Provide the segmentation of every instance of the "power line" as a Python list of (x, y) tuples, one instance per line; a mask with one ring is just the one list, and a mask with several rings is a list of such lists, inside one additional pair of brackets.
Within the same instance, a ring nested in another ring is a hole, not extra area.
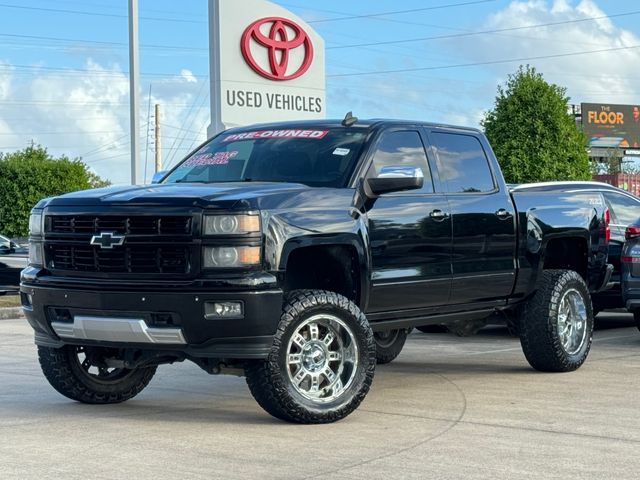
[[(98, 106), (103, 106), (106, 104), (110, 106), (123, 106), (128, 105), (128, 102), (114, 102), (109, 100), (99, 101), (67, 101), (61, 100), (55, 101), (33, 100), (28, 100), (8, 101), (0, 100), (0, 104), (7, 105), (46, 105), (57, 106), (59, 105), (73, 107)], [(165, 105), (178, 106), (186, 107), (191, 105), (191, 103), (186, 103), (166, 102)]]
[[(187, 118), (190, 116), (192, 111), (193, 111), (200, 96), (203, 94), (205, 85), (211, 82), (203, 82), (199, 90), (197, 95), (194, 99), (187, 113)], [(167, 168), (171, 164), (177, 150), (173, 150), (173, 149), (177, 142), (177, 137), (171, 144), (170, 152), (171, 156), (167, 158), (166, 162)], [(192, 118), (191, 124), (186, 128), (190, 128), (193, 122)], [(205, 96), (203, 96), (203, 100), (207, 98), (208, 94)], [(204, 103), (204, 100), (201, 104), (201, 107)], [(186, 136), (187, 132), (185, 131), (184, 135)], [(182, 144), (183, 140), (181, 140), (180, 145)]]
[(435, 6), (403, 10), (391, 11), (371, 14), (355, 15), (341, 17), (337, 18), (313, 20), (306, 22), (310, 24), (331, 22), (356, 19), (371, 18), (402, 14), (436, 10), (464, 6), (469, 6), (494, 2), (497, 0), (476, 0), (474, 1), (470, 1), (458, 3), (447, 4)]
[[(122, 42), (88, 40), (59, 37), (43, 36), (19, 34), (0, 33), (0, 36), (5, 37), (18, 38), (36, 40), (55, 41), (64, 42), (81, 43), (122, 47), (128, 47), (128, 43)], [(169, 50), (173, 49), (182, 50), (208, 51), (208, 48), (200, 47), (179, 46), (150, 44), (141, 44), (140, 47), (142, 48), (165, 49)]]
[[(129, 71), (113, 71), (89, 69), (55, 67), (27, 65), (3, 63), (4, 64), (0, 64), (0, 68), (12, 69), (41, 70), (68, 73), (91, 73), (96, 76), (121, 77), (128, 75)], [(179, 76), (179, 73), (164, 73), (156, 72), (150, 73), (140, 74), (147, 77), (154, 77)], [(193, 74), (191, 71), (191, 76), (198, 78), (204, 78), (208, 76), (206, 75)]]
[[(106, 17), (117, 18), (128, 18), (127, 15), (106, 13), (102, 13), (78, 10), (37, 7), (0, 3), (0, 8), (7, 8), (34, 11), (40, 11), (52, 13), (59, 13)], [(163, 17), (150, 17), (140, 16), (139, 20), (158, 21), (162, 21), (186, 23), (197, 23), (201, 24), (207, 22), (202, 20), (192, 20)]]
[(173, 129), (190, 132), (198, 134), (202, 133), (199, 131), (188, 129), (181, 127), (176, 126), (164, 123), (163, 122), (163, 127), (167, 127)]
[(400, 73), (424, 71), (449, 69), (488, 65), (501, 64), (554, 58), (559, 58), (600, 53), (627, 50), (640, 48), (640, 45), (609, 48), (605, 49), (557, 54), (509, 59), (458, 64), (435, 66), (388, 70), (383, 70), (351, 73), (327, 75), (327, 78), (366, 76), (384, 74)]
[[(114, 2), (108, 4), (92, 2), (82, 1), (56, 0), (56, 3), (61, 3), (74, 5), (91, 6), (106, 9), (116, 10), (120, 11), (122, 10), (121, 6), (115, 5), (114, 6)], [(170, 15), (174, 14), (186, 16), (195, 16), (199, 17), (200, 15), (195, 13), (191, 13), (174, 11), (163, 10), (155, 9), (141, 8), (141, 11), (153, 13), (170, 14)]]
[(474, 31), (463, 33), (441, 35), (415, 38), (411, 39), (384, 41), (326, 47), (326, 50), (364, 47), (386, 45), (393, 45), (407, 43), (412, 43), (422, 41), (445, 39), (465, 37), (486, 34), (494, 34), (520, 30), (572, 24), (634, 15), (640, 14), (640, 10), (616, 14), (586, 18), (540, 24), (522, 26), (488, 30), (480, 31)]
[(0, 135), (14, 135), (18, 136), (23, 135), (76, 135), (105, 134), (118, 133), (122, 130), (113, 130), (109, 131), (58, 131), (36, 132), (0, 132)]
[[(187, 150), (188, 152), (192, 151), (193, 148), (196, 142), (200, 140), (200, 142), (202, 138), (203, 137), (199, 136), (195, 138), (194, 138), (192, 142), (189, 146)], [(201, 129), (201, 131), (205, 130), (207, 126), (207, 122), (206, 121)], [(207, 140), (207, 136), (205, 133), (205, 140)]]

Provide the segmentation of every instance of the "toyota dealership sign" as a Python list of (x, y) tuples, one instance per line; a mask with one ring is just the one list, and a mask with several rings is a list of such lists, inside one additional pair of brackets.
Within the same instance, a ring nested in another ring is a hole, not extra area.
[(325, 118), (325, 86), (324, 41), (306, 22), (280, 6), (263, 0), (210, 0), (211, 103), (212, 121), (208, 132), (209, 136), (230, 127), (260, 122), (300, 119)]

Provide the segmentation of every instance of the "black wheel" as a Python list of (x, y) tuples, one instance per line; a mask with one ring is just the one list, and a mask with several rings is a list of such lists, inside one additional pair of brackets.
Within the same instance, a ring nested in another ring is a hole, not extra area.
[(591, 346), (594, 321), (590, 296), (585, 282), (576, 271), (564, 270), (548, 270), (543, 272), (537, 291), (524, 307), (519, 330), (521, 343), (525, 356), (532, 367), (540, 371), (553, 372), (564, 372), (576, 370), (583, 364), (587, 357)]
[(447, 333), (449, 330), (447, 326), (445, 325), (426, 325), (424, 326), (416, 327), (418, 330), (424, 333)]
[(405, 343), (408, 333), (406, 329), (397, 329), (393, 330), (380, 332), (374, 332), (374, 337), (376, 345), (376, 359), (378, 364), (384, 364), (389, 363), (395, 359), (401, 352)]
[(98, 347), (92, 347), (72, 346), (68, 345), (61, 348), (53, 348), (38, 346), (38, 355), (42, 371), (49, 382), (59, 393), (71, 399), (90, 404), (105, 404), (118, 403), (131, 399), (139, 393), (149, 384), (155, 373), (156, 367), (148, 367), (135, 369), (111, 368), (105, 363), (105, 358), (117, 355), (117, 350)]
[(376, 347), (373, 334), (364, 315), (355, 304), (346, 298), (333, 292), (317, 290), (291, 292), (286, 301), (270, 354), (266, 360), (248, 363), (245, 368), (246, 380), (252, 394), (261, 407), (276, 418), (297, 423), (330, 423), (344, 418), (357, 408), (367, 394), (374, 376), (376, 360)]
[(637, 327), (640, 331), (640, 310), (635, 310), (632, 312), (634, 316), (634, 320)]

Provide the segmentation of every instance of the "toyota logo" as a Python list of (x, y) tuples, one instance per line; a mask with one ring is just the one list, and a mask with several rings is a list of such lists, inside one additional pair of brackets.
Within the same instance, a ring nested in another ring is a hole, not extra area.
[(112, 249), (116, 246), (122, 246), (125, 240), (125, 236), (116, 234), (115, 232), (102, 232), (98, 235), (93, 235), (90, 241), (90, 245), (97, 246), (104, 249)]
[[(280, 17), (266, 17), (258, 20), (249, 25), (242, 35), (241, 44), (242, 55), (247, 63), (256, 73), (271, 80), (284, 81), (298, 78), (308, 70), (313, 60), (313, 45), (307, 33), (297, 24), (291, 20)], [(251, 49), (251, 39), (266, 48), (270, 71), (266, 70), (258, 64)], [(287, 74), (291, 52), (297, 49), (304, 49), (304, 55), (303, 60), (298, 69), (291, 73)], [(260, 28), (265, 25), (270, 25), (269, 33), (266, 37)], [(293, 31), (293, 37), (289, 38), (290, 31)]]

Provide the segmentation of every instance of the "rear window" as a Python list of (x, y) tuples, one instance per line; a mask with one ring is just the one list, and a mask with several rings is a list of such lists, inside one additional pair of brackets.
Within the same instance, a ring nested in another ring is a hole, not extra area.
[(362, 148), (367, 133), (364, 129), (344, 128), (306, 128), (300, 129), (252, 130), (221, 134), (213, 139), (185, 160), (167, 176), (163, 183), (190, 182), (206, 183), (227, 182), (287, 182), (300, 183), (316, 187), (342, 187), (346, 186)]

